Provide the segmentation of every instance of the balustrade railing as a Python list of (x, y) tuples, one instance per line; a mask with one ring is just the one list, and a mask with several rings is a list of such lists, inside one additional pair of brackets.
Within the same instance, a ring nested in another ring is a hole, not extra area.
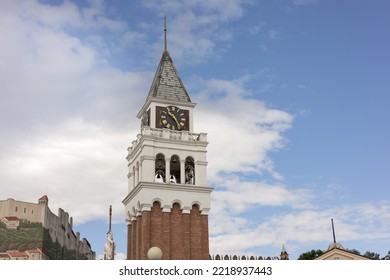
[(137, 139), (132, 142), (132, 146), (130, 148), (129, 146), (129, 151), (133, 149), (138, 143), (140, 140), (142, 136), (149, 136), (168, 139), (184, 141), (195, 141), (206, 142), (207, 140), (207, 134), (205, 133), (193, 133), (186, 131), (176, 131), (168, 129), (159, 129), (151, 128), (146, 126), (141, 129), (141, 133), (137, 134)]

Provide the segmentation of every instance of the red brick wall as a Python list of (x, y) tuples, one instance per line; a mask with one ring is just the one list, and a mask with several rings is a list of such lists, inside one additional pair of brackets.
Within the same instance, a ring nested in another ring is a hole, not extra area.
[(171, 232), (170, 221), (170, 212), (164, 212), (163, 214), (162, 212), (163, 224), (163, 245), (161, 248), (163, 252), (163, 259), (166, 260), (170, 260), (171, 258), (171, 235), (170, 230)]
[(210, 259), (209, 250), (209, 239), (208, 220), (208, 215), (203, 215), (201, 216), (202, 226), (202, 259), (204, 260), (208, 260)]
[(151, 217), (150, 224), (151, 222), (150, 237), (150, 247), (157, 247), (162, 248), (163, 244), (163, 218), (160, 203), (155, 201), (151, 210)]
[(183, 229), (183, 258), (184, 260), (188, 260), (191, 259), (191, 247), (190, 240), (191, 242), (190, 231), (190, 215), (187, 213), (183, 214), (182, 213)]
[(150, 211), (146, 211), (128, 226), (128, 251), (127, 255), (128, 259), (147, 259), (147, 253), (150, 248), (155, 246), (161, 248), (163, 252), (163, 259), (182, 259), (186, 260), (193, 259), (209, 259), (208, 215), (201, 215), (198, 205), (194, 205), (189, 214), (185, 213), (183, 214), (178, 203), (173, 204), (170, 212), (163, 212), (159, 202), (155, 202)]
[(135, 259), (142, 259), (141, 256), (141, 240), (142, 232), (141, 234), (142, 222), (142, 216), (138, 216), (137, 219), (137, 224), (136, 241), (136, 255)]
[(128, 224), (127, 227), (127, 241), (128, 239), (127, 246), (127, 260), (132, 259), (131, 255), (132, 249), (132, 228), (133, 224)]
[(183, 252), (183, 234), (182, 215), (181, 211), (180, 206), (178, 203), (174, 203), (172, 208), (171, 211), (170, 220), (170, 224), (171, 252), (171, 259), (178, 260), (184, 259)]
[(142, 213), (141, 234), (141, 239), (140, 237), (141, 243), (141, 259), (147, 259), (147, 255), (148, 251), (151, 248), (150, 244), (151, 234), (151, 212), (149, 211), (145, 211)]
[(190, 216), (190, 237), (191, 255), (190, 259), (195, 259), (197, 260), (202, 259), (202, 226), (200, 213), (199, 208), (196, 204), (192, 208)]

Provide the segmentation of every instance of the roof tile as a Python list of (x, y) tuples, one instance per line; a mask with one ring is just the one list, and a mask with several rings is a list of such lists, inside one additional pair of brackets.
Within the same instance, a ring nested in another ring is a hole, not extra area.
[(191, 102), (191, 100), (176, 70), (172, 60), (168, 51), (165, 50), (163, 54), (158, 67), (148, 95), (148, 99), (153, 97), (165, 100)]

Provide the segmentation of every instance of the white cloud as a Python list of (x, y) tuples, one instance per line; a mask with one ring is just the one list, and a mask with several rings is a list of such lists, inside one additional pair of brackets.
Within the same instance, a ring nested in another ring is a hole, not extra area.
[[(115, 209), (122, 209), (121, 200), (127, 193), (126, 170), (126, 148), (137, 134), (138, 122), (134, 116), (144, 100), (153, 73), (131, 73), (113, 69), (98, 55), (100, 50), (61, 29), (62, 23), (54, 24), (50, 18), (43, 18), (39, 24), (32, 19), (27, 22), (14, 17), (18, 30), (3, 53), (5, 64), (10, 71), (4, 71), (2, 83), (5, 87), (7, 107), (1, 112), (8, 117), (8, 138), (2, 140), (0, 166), (2, 195), (28, 201), (48, 193), (52, 210), (61, 206), (74, 217), (75, 224), (106, 217), (106, 205), (112, 204)], [(200, 105), (195, 109), (196, 124), (202, 124), (198, 129), (209, 133), (210, 180), (219, 183), (222, 179), (221, 172), (235, 173), (268, 172), (276, 179), (282, 179), (274, 169), (268, 153), (283, 146), (282, 132), (291, 126), (292, 116), (280, 110), (267, 108), (263, 102), (252, 98), (245, 85), (253, 77), (245, 76), (237, 80), (199, 80), (197, 98)], [(288, 201), (283, 200), (292, 193), (281, 185), (253, 184), (246, 182), (247, 191), (254, 192), (273, 189), (275, 192), (262, 197), (253, 196), (253, 200), (245, 203), (245, 197), (240, 195), (235, 207), (242, 212), (254, 205), (290, 205), (294, 203), (292, 198)], [(230, 184), (224, 184), (228, 192), (215, 205), (215, 213), (223, 212), (233, 200), (235, 194)], [(238, 216), (230, 217), (224, 213), (219, 220), (234, 221), (231, 225), (241, 230), (248, 221)], [(205, 49), (215, 47), (208, 44), (208, 36), (201, 43)], [(121, 212), (115, 211), (116, 222), (123, 219)], [(205, 57), (210, 54), (203, 50), (199, 55)], [(16, 112), (22, 113), (18, 119), (13, 118)], [(226, 131), (232, 134), (226, 137)]]
[(279, 32), (275, 30), (271, 30), (267, 33), (269, 34), (269, 38), (273, 40), (279, 39)]
[[(1, 160), (0, 170), (2, 185), (2, 195), (20, 200), (31, 201), (31, 197), (38, 199), (43, 193), (49, 196), (52, 212), (57, 207), (63, 208), (73, 216), (76, 224), (100, 218), (105, 216), (105, 206), (113, 204), (116, 209), (121, 209), (120, 198), (126, 196), (126, 163), (127, 131), (117, 131), (107, 124), (87, 123), (78, 119), (66, 121), (55, 126), (43, 127), (20, 145), (15, 153)], [(119, 210), (116, 218), (123, 219)]]
[[(215, 80), (205, 81), (197, 80), (198, 84), (204, 85), (199, 96), (199, 105), (196, 109), (197, 123), (200, 127), (195, 130), (208, 132), (209, 147), (208, 151), (209, 171), (209, 181), (215, 188), (212, 194), (212, 209), (210, 215), (210, 245), (212, 254), (246, 254), (259, 251), (271, 246), (273, 252), (278, 252), (284, 242), (288, 244), (292, 253), (302, 250), (303, 246), (321, 242), (325, 244), (331, 243), (329, 224), (332, 217), (340, 219), (338, 233), (340, 240), (368, 240), (376, 238), (389, 238), (388, 225), (387, 203), (378, 206), (370, 205), (348, 205), (322, 209), (317, 205), (325, 205), (317, 201), (325, 196), (310, 188), (289, 187), (283, 184), (282, 177), (275, 170), (269, 154), (284, 147), (283, 132), (291, 127), (293, 117), (285, 111), (268, 108), (263, 102), (253, 99), (245, 84), (251, 79), (247, 77), (233, 81)], [(256, 182), (250, 179), (253, 173), (260, 175), (270, 174), (275, 180), (260, 180), (261, 176), (255, 176)], [(327, 196), (335, 197), (335, 192), (330, 194), (327, 188)], [(361, 222), (368, 223), (366, 228), (360, 226)], [(356, 217), (360, 217), (364, 220), (355, 221)], [(269, 248), (264, 254), (269, 254)]]
[[(88, 1), (88, 5), (82, 8), (81, 8), (72, 1), (63, 1), (57, 5), (53, 4), (42, 4), (35, 0), (30, 1), (21, 1), (19, 6), (18, 13), (20, 18), (27, 23), (36, 23), (47, 28), (58, 30), (65, 29), (71, 27), (83, 30), (92, 29), (106, 29), (113, 32), (124, 31), (127, 27), (124, 22), (110, 18), (106, 16), (106, 10), (107, 8), (104, 2), (100, 0)], [(9, 7), (11, 7), (8, 3), (4, 3)]]
[[(169, 1), (156, 0), (143, 2), (146, 7), (153, 11), (161, 17), (166, 16), (168, 29), (168, 48), (175, 58), (175, 62), (191, 64), (203, 62), (210, 59), (218, 59), (224, 53), (224, 49), (227, 47), (233, 36), (232, 30), (224, 27), (223, 23), (233, 21), (242, 17), (244, 13), (244, 6), (250, 3), (247, 1), (222, 1), (218, 0), (206, 1)], [(155, 50), (160, 50), (162, 46), (161, 42), (154, 44)], [(152, 28), (156, 31), (156, 25)], [(158, 26), (163, 26), (161, 22)]]
[[(114, 259), (117, 260), (126, 260), (127, 258), (127, 254), (122, 252), (115, 252), (115, 254)], [(104, 258), (104, 253), (102, 253), (96, 256), (97, 261), (98, 260), (103, 260)]]
[[(334, 218), (336, 231), (337, 241), (345, 245), (345, 243), (352, 244), (361, 241), (368, 243), (373, 240), (389, 240), (389, 210), (390, 206), (389, 202), (382, 202), (377, 205), (367, 204), (363, 204), (347, 205), (339, 207), (334, 207), (326, 209), (319, 209), (291, 211), (288, 213), (267, 216), (262, 222), (249, 226), (249, 220), (244, 223), (246, 226), (239, 230), (233, 231), (228, 230), (221, 234), (211, 237), (210, 241), (211, 247), (210, 251), (214, 254), (221, 253), (234, 254), (251, 252), (264, 250), (267, 248), (266, 252), (270, 252), (268, 247), (272, 246), (271, 252), (277, 252), (283, 243), (288, 244), (288, 249), (289, 253), (298, 254), (305, 252), (301, 249), (320, 243), (324, 244), (324, 248), (314, 248), (325, 250), (328, 244), (333, 242), (331, 223), (331, 219)], [(231, 222), (225, 221), (227, 225)]]
[[(102, 2), (92, 2), (82, 9), (67, 1), (58, 6), (44, 5), (36, 1), (22, 1), (21, 7), (17, 1), (0, 1), (0, 31), (6, 39), (0, 46), (0, 83), (2, 87), (0, 107), (0, 120), (2, 131), (0, 142), (0, 181), (3, 199), (9, 197), (30, 201), (44, 194), (49, 194), (51, 210), (61, 206), (74, 217), (75, 224), (106, 217), (107, 205), (112, 204), (114, 209), (123, 209), (121, 202), (127, 191), (126, 149), (139, 131), (139, 123), (135, 116), (145, 99), (153, 74), (148, 72), (127, 72), (110, 67), (108, 45), (99, 32), (105, 29), (119, 33), (118, 37), (127, 42), (147, 42), (147, 36), (139, 31), (125, 29), (125, 24), (105, 16)], [(372, 240), (376, 238), (389, 238), (390, 207), (388, 203), (347, 205), (322, 209), (316, 206), (317, 197), (313, 190), (289, 186), (283, 182), (283, 177), (274, 167), (270, 153), (283, 148), (287, 142), (282, 134), (292, 126), (294, 116), (280, 109), (270, 108), (254, 97), (246, 84), (255, 76), (244, 76), (235, 80), (197, 78), (191, 96), (198, 105), (195, 110), (195, 132), (208, 132), (208, 168), (210, 184), (215, 187), (210, 218), (211, 246), (212, 252), (251, 252), (253, 248), (270, 245), (279, 248), (286, 241), (294, 248), (316, 241), (329, 242), (329, 218), (337, 218), (337, 233), (340, 240)], [(162, 13), (170, 10), (169, 44), (174, 46), (174, 61), (190, 57), (190, 62), (210, 59), (223, 50), (224, 44), (232, 38), (230, 31), (224, 28), (223, 23), (243, 16), (243, 1), (195, 1), (186, 6), (180, 1), (154, 1), (147, 4), (157, 12), (158, 4), (163, 5)], [(92, 31), (85, 40), (74, 31), (86, 32), (90, 27)], [(123, 221), (122, 212), (118, 210), (115, 214), (115, 221)], [(276, 88), (272, 84), (264, 86), (263, 91)], [(294, 1), (298, 5), (315, 1)], [(270, 180), (257, 180), (262, 175)], [(263, 215), (270, 207), (274, 211)], [(75, 30), (68, 31), (69, 26)]]
[[(98, 15), (102, 21), (102, 10), (99, 3), (93, 2), (88, 11), (82, 11), (70, 2), (65, 2), (59, 6), (50, 6), (31, 1), (13, 2), (2, 1), (0, 12), (0, 31), (7, 39), (0, 47), (0, 81), (2, 88), (0, 107), (0, 120), (3, 135), (0, 140), (0, 181), (3, 198), (12, 197), (18, 200), (34, 201), (44, 194), (48, 194), (51, 208), (54, 212), (56, 207), (62, 207), (74, 217), (76, 224), (105, 216), (105, 206), (112, 204), (121, 209), (121, 198), (125, 196), (127, 190), (126, 149), (130, 142), (129, 137), (136, 134), (138, 122), (133, 118), (147, 95), (138, 94), (146, 91), (153, 73), (127, 72), (115, 69), (105, 62), (97, 47), (88, 44), (66, 30), (70, 23), (77, 25), (77, 21), (90, 20), (89, 24), (93, 24)], [(123, 220), (121, 212), (117, 210), (116, 220)]]
[(126, 260), (127, 258), (127, 254), (126, 254), (122, 252), (118, 252), (120, 253), (115, 253), (115, 260)]
[(318, 0), (293, 0), (293, 4), (297, 6), (303, 6), (307, 5), (316, 4), (320, 1)]
[(210, 162), (209, 169), (209, 177), (213, 182), (219, 172), (258, 172), (266, 170), (273, 174), (276, 178), (280, 176), (273, 170), (272, 163), (268, 155), (269, 151), (274, 151), (283, 147), (284, 143), (282, 132), (291, 127), (292, 120), (292, 116), (286, 112), (280, 110), (267, 108), (263, 102), (250, 97), (250, 93), (245, 87), (245, 83), (249, 77), (245, 77), (241, 79), (231, 81), (221, 80), (211, 80), (207, 81), (197, 80), (197, 86), (202, 85), (201, 93), (197, 96), (199, 105), (196, 109), (195, 123), (197, 124), (196, 130), (208, 132), (209, 148), (208, 157)]
[(182, 14), (187, 11), (192, 11), (196, 12), (201, 15), (205, 15), (208, 17), (201, 17), (201, 24), (209, 24), (211, 19), (214, 21), (224, 21), (233, 19), (239, 17), (243, 16), (243, 5), (248, 3), (245, 1), (240, 0), (232, 1), (215, 0), (207, 1), (197, 0), (193, 1), (189, 1), (175, 0), (173, 1), (155, 0), (144, 2), (144, 5), (162, 14)]
[[(310, 190), (304, 189), (290, 189), (280, 182), (284, 178), (275, 170), (269, 154), (284, 147), (285, 143), (283, 133), (292, 126), (293, 116), (282, 110), (269, 108), (261, 101), (254, 98), (246, 87), (247, 83), (258, 77), (250, 76), (245, 76), (236, 80), (205, 80), (198, 78), (191, 82), (193, 92), (198, 92), (195, 120), (197, 132), (206, 131), (208, 135), (209, 146), (208, 151), (208, 176), (210, 184), (215, 188), (212, 194), (212, 209), (210, 215), (210, 232), (212, 236), (210, 240), (212, 253), (243, 253), (264, 245), (274, 245), (281, 246), (280, 240), (275, 240), (271, 230), (264, 230), (261, 222), (252, 220), (256, 216), (245, 217), (246, 212), (251, 211), (257, 212), (266, 207), (298, 209), (313, 209), (311, 201), (314, 196)], [(258, 180), (265, 174), (271, 175), (272, 181)], [(253, 174), (256, 181), (250, 179)]]

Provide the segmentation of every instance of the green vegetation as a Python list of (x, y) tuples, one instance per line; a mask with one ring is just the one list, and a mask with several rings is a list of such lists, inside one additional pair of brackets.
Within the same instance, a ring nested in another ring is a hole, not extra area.
[[(381, 259), (379, 254), (374, 252), (368, 251), (367, 250), (365, 254), (361, 254), (358, 250), (354, 249), (351, 250), (347, 249), (346, 250), (352, 253), (366, 257), (372, 260), (390, 260), (390, 250), (388, 253), (385, 257), (382, 258)], [(299, 256), (298, 260), (313, 260), (318, 257), (324, 253), (322, 250), (314, 250), (313, 248), (313, 250), (303, 253)]]
[(3, 223), (4, 226), (0, 225), (0, 252), (5, 252), (8, 250), (14, 250), (23, 251), (31, 249), (41, 248), (44, 253), (51, 259), (56, 260), (65, 260), (86, 259), (85, 255), (78, 255), (75, 250), (69, 250), (60, 245), (58, 241), (53, 241), (51, 237), (48, 229), (44, 228), (41, 223), (35, 223), (27, 221), (21, 221), (20, 226), (16, 229), (6, 229)]
[(38, 222), (33, 222), (26, 220), (21, 220), (19, 226), (19, 228), (42, 228), (42, 223)]
[(313, 250), (303, 253), (299, 256), (298, 260), (313, 260), (318, 257), (324, 253), (323, 251), (318, 249), (319, 250), (314, 250), (313, 248)]
[(33, 249), (38, 247), (42, 247), (43, 233), (43, 229), (42, 224), (40, 227), (30, 228), (20, 228), (16, 230), (10, 229), (0, 228), (0, 252), (4, 252), (8, 250), (15, 250), (24, 251), (29, 249)]
[(47, 256), (49, 256), (50, 259), (55, 260), (67, 260), (86, 259), (85, 255), (80, 254), (76, 254), (78, 253), (74, 250), (69, 250), (64, 247), (60, 245), (58, 241), (53, 242), (50, 236), (49, 231), (48, 229), (44, 229), (43, 236), (43, 250)]

